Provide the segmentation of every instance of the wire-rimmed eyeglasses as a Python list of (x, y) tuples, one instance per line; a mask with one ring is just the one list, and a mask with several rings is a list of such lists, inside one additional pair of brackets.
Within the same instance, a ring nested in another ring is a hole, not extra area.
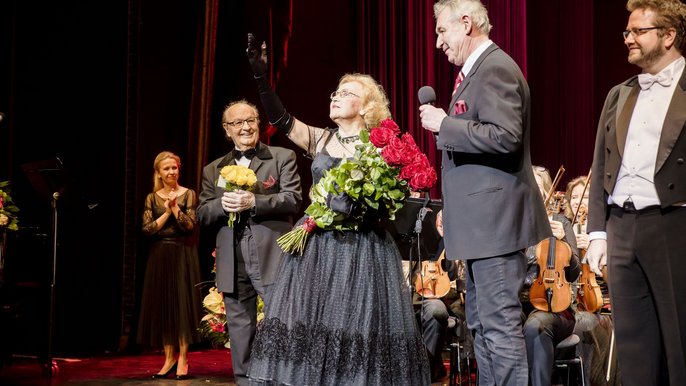
[(245, 123), (246, 123), (250, 126), (254, 125), (258, 122), (256, 117), (252, 117), (244, 120), (237, 120), (230, 122), (226, 122), (224, 123), (234, 128), (238, 129), (242, 128)]
[(651, 30), (654, 30), (664, 28), (661, 26), (654, 26), (656, 27), (635, 28), (630, 29), (622, 32), (623, 38), (626, 39), (631, 35), (635, 37), (642, 35)]
[(332, 100), (336, 98), (337, 96), (341, 98), (342, 99), (347, 98), (352, 96), (360, 98), (359, 97), (359, 96), (347, 90), (342, 90), (340, 91), (335, 91), (331, 93), (330, 98)]

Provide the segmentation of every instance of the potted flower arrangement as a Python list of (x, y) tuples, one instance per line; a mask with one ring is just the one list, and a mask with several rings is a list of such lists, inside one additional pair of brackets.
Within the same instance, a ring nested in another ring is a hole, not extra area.
[[(222, 347), (230, 348), (230, 337), (227, 330), (227, 320), (223, 298), (223, 294), (215, 287), (211, 287), (207, 295), (203, 298), (203, 307), (205, 314), (202, 318), (198, 330), (201, 336), (208, 341), (214, 347)], [(257, 319), (259, 323), (264, 317), (263, 309), (264, 305), (262, 299), (258, 295), (257, 300)], [(216, 262), (216, 250), (211, 253)], [(216, 263), (211, 273), (216, 273)]]
[(14, 204), (10, 195), (9, 182), (3, 180), (0, 184), (0, 231), (4, 233), (4, 231), (14, 231), (18, 230), (18, 221), (17, 212), (19, 212), (19, 208)]

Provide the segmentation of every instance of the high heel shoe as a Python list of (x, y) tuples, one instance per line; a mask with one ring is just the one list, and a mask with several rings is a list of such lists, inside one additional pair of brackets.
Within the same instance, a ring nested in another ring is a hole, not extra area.
[(166, 378), (173, 372), (177, 369), (178, 361), (171, 366), (167, 372), (163, 373), (159, 373), (152, 375), (152, 379), (162, 379)]
[(189, 378), (190, 377), (189, 374), (190, 365), (188, 364), (186, 367), (186, 374), (178, 374), (177, 372), (176, 379), (177, 380), (184, 380)]

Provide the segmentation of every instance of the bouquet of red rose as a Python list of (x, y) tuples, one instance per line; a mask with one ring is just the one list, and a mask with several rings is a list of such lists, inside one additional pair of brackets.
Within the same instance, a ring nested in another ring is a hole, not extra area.
[[(370, 131), (360, 130), (361, 145), (356, 146), (356, 152), (352, 158), (343, 160), (338, 166), (329, 170), (312, 189), (312, 202), (304, 212), (309, 216), (303, 224), (279, 238), (277, 242), (286, 253), (302, 254), (309, 234), (317, 228), (325, 230), (357, 230), (368, 210), (373, 209), (393, 221), (396, 212), (402, 208), (411, 190), (424, 191), (432, 187), (437, 181), (436, 171), (430, 164), (425, 154), (421, 152), (410, 134), (401, 135), (397, 125), (392, 119), (386, 119)], [(347, 214), (333, 210), (326, 202), (332, 195), (348, 197), (359, 209)]]

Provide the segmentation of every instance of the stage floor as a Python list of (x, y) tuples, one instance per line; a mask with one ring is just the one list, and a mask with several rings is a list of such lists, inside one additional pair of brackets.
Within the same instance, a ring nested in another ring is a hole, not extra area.
[(116, 355), (86, 358), (54, 358), (58, 368), (57, 374), (52, 377), (43, 375), (43, 368), (36, 358), (17, 356), (13, 356), (10, 363), (5, 363), (0, 370), (0, 385), (6, 386), (79, 385), (119, 385), (134, 386), (171, 384), (181, 386), (217, 384), (228, 385), (235, 385), (233, 375), (229, 349), (203, 349), (189, 352), (189, 373), (191, 377), (187, 380), (177, 381), (174, 377), (164, 380), (154, 380), (150, 377), (160, 369), (164, 361), (163, 353), (153, 353), (134, 355)]
[[(189, 352), (189, 379), (178, 381), (173, 377), (163, 380), (154, 380), (150, 377), (160, 369), (164, 361), (162, 352), (133, 355), (112, 354), (114, 355), (85, 358), (55, 358), (58, 370), (54, 377), (43, 375), (43, 367), (36, 358), (15, 355), (5, 361), (0, 370), (0, 385), (5, 386), (83, 386), (88, 385), (109, 386), (120, 385), (131, 386), (162, 385), (193, 386), (217, 384), (235, 386), (229, 349), (199, 349)], [(447, 385), (448, 379), (443, 382), (433, 383), (432, 386)]]

